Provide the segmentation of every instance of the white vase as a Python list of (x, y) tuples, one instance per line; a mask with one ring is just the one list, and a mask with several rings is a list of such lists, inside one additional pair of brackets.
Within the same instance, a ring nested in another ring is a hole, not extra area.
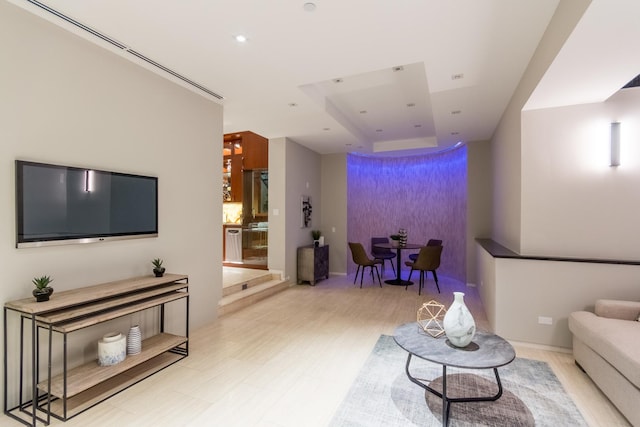
[(127, 337), (128, 344), (127, 345), (127, 354), (131, 355), (135, 355), (141, 353), (141, 338), (142, 338), (140, 329), (138, 325), (136, 325), (131, 327)]
[(466, 347), (472, 340), (475, 334), (476, 330), (475, 322), (469, 310), (464, 302), (464, 293), (460, 292), (454, 292), (454, 300), (444, 317), (443, 322), (443, 326), (445, 333), (451, 344), (457, 347)]

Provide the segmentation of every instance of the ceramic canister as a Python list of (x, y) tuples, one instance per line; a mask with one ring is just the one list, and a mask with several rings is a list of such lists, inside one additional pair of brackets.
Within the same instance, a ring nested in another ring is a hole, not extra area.
[(105, 335), (103, 337), (98, 343), (98, 362), (100, 366), (109, 366), (117, 364), (123, 361), (126, 357), (126, 336), (117, 332), (113, 332)]

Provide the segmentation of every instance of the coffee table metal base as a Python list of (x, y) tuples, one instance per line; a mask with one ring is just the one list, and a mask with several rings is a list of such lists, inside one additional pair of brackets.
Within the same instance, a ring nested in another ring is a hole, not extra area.
[(446, 385), (447, 365), (442, 366), (443, 371), (442, 376), (442, 393), (432, 388), (420, 380), (412, 376), (410, 372), (410, 365), (412, 358), (412, 354), (409, 352), (407, 359), (405, 370), (409, 380), (442, 399), (443, 403), (442, 414), (442, 425), (447, 427), (449, 423), (450, 403), (471, 402), (496, 401), (502, 396), (503, 390), (497, 368), (492, 368), (494, 372), (498, 388), (498, 392), (492, 396), (484, 396), (461, 398), (451, 398), (446, 395)]

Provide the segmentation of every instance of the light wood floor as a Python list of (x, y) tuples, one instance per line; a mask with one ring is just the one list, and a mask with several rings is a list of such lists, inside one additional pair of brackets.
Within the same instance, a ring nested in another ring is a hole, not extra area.
[[(416, 312), (423, 302), (434, 298), (447, 305), (452, 301), (451, 291), (462, 291), (466, 293), (465, 299), (480, 327), (487, 329), (486, 319), (475, 289), (444, 277), (439, 281), (443, 294), (437, 295), (431, 278), (427, 285), (427, 292), (419, 298), (415, 286), (407, 291), (401, 287), (371, 285), (371, 277), (366, 277), (363, 289), (352, 284), (353, 276), (332, 278), (318, 282), (316, 286), (296, 285), (251, 307), (229, 315), (191, 333), (190, 357), (119, 394), (64, 424), (70, 426), (281, 426), (327, 426), (380, 334), (391, 334), (397, 325), (415, 320)], [(591, 426), (629, 426), (626, 421), (580, 370), (576, 367), (570, 354), (516, 345), (517, 355), (548, 362)], [(3, 416), (6, 425), (20, 425)], [(51, 425), (63, 425), (57, 421)]]

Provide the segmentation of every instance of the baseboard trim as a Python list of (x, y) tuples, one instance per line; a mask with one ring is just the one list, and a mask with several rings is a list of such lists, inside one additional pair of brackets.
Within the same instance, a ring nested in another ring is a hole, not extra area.
[(570, 354), (572, 353), (572, 349), (563, 347), (559, 347), (546, 345), (534, 343), (523, 342), (519, 341), (509, 340), (507, 341), (513, 345), (514, 345), (541, 350), (556, 352)]

